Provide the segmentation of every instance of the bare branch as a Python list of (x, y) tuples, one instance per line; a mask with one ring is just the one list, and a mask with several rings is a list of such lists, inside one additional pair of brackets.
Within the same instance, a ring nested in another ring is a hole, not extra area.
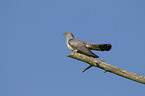
[(145, 76), (141, 76), (141, 75), (130, 72), (115, 66), (111, 65), (107, 63), (102, 60), (98, 60), (91, 57), (89, 57), (85, 55), (78, 53), (73, 53), (69, 55), (66, 56), (73, 58), (87, 63), (91, 65), (92, 66), (94, 66), (102, 69), (106, 71), (104, 72), (110, 72), (114, 74), (118, 75), (131, 80), (144, 84), (145, 84)]

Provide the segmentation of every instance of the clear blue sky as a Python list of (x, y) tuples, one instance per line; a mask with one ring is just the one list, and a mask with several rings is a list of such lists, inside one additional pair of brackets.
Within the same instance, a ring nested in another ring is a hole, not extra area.
[(89, 65), (85, 63), (65, 56), (71, 52), (66, 46), (66, 38), (62, 35), (66, 32), (72, 32), (76, 38), (85, 41), (93, 43), (111, 43), (113, 47), (111, 51), (107, 52), (101, 52), (93, 51), (98, 55), (108, 63), (132, 72), (145, 76), (145, 0), (0, 0), (0, 96), (97, 96), (119, 96), (137, 96), (139, 93), (141, 96), (145, 96), (145, 85), (132, 81), (110, 73), (106, 73), (102, 70), (94, 67), (84, 73), (80, 72)]

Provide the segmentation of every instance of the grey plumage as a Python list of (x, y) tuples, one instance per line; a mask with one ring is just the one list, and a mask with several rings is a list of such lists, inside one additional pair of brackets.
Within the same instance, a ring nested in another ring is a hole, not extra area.
[(76, 51), (80, 53), (84, 54), (91, 57), (98, 58), (100, 57), (98, 56), (91, 51), (91, 50), (104, 51), (109, 51), (111, 49), (112, 45), (110, 44), (98, 44), (90, 43), (82, 41), (75, 39), (74, 38), (73, 34), (69, 32), (68, 32), (64, 34), (66, 36), (67, 40), (66, 41), (68, 48), (72, 50), (72, 51)]

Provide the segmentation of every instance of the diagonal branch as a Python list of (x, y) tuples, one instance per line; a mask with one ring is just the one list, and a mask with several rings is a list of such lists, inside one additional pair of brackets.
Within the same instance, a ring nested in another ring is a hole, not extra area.
[(115, 66), (109, 64), (100, 60), (95, 59), (91, 57), (89, 57), (85, 55), (78, 53), (73, 53), (69, 55), (66, 56), (73, 58), (87, 63), (91, 65), (92, 66), (94, 66), (102, 69), (108, 72), (110, 72), (123, 77), (129, 79), (140, 83), (145, 84), (145, 76), (141, 76), (141, 75), (130, 72)]

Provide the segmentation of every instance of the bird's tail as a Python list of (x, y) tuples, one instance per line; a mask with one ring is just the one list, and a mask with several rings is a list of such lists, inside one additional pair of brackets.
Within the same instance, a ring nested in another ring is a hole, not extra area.
[(112, 45), (110, 44), (96, 44), (92, 43), (88, 43), (87, 42), (86, 47), (91, 50), (104, 51), (109, 51), (111, 49)]

